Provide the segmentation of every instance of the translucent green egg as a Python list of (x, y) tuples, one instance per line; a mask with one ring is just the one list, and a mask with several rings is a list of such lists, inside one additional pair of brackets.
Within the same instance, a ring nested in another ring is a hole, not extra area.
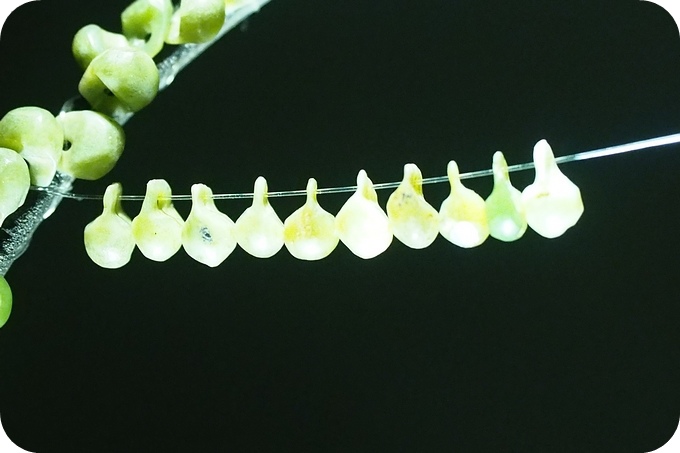
[(8, 283), (4, 277), (0, 275), (0, 327), (4, 326), (8, 319), (10, 315), (12, 307), (12, 294), (11, 289)]

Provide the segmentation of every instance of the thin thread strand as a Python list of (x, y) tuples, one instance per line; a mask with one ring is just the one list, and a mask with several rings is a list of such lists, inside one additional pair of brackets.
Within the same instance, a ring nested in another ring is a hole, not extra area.
[[(680, 143), (680, 133), (664, 136), (588, 151), (558, 157), (554, 160), (559, 164), (598, 158)], [(66, 193), (59, 193), (50, 188), (33, 187), (34, 190), (49, 192), (55, 195), (80, 201), (87, 200), (102, 200), (104, 195), (97, 195)], [(317, 189), (317, 194), (324, 194), (347, 193), (356, 191), (357, 185)], [(281, 191), (268, 192), (267, 196), (271, 198), (306, 196), (306, 190)], [(246, 193), (216, 194), (212, 197), (216, 200), (247, 199), (253, 197), (253, 192)], [(493, 175), (493, 171), (489, 169), (461, 173), (460, 179), (471, 179)], [(527, 170), (535, 168), (533, 162), (512, 165), (508, 167), (508, 172), (514, 172)], [(447, 176), (423, 178), (423, 184), (433, 184), (449, 182)], [(374, 189), (379, 190), (397, 188), (402, 181), (374, 184)], [(144, 201), (144, 195), (126, 195), (119, 197), (125, 201)], [(191, 195), (174, 195), (170, 198), (174, 201), (191, 201)]]

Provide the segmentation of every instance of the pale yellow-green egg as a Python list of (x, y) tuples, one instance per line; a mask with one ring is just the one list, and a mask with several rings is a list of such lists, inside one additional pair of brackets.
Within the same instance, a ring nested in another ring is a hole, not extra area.
[(142, 50), (131, 48), (114, 48), (106, 50), (93, 59), (80, 80), (78, 88), (80, 93), (90, 104), (94, 110), (112, 116), (139, 111), (150, 103), (155, 97), (158, 92), (160, 80), (158, 70), (152, 58)]
[(11, 313), (13, 300), (12, 295), (11, 289), (7, 281), (4, 277), (0, 275), (0, 328), (4, 326), (8, 319)]
[(191, 189), (192, 197), (192, 209), (184, 224), (182, 232), (182, 244), (187, 254), (197, 261), (211, 267), (215, 267), (222, 263), (232, 252), (235, 248), (237, 243), (234, 234), (235, 224), (229, 217), (218, 210), (213, 199), (213, 192), (208, 186), (201, 184), (194, 184)]
[(122, 193), (122, 187), (120, 183), (114, 183), (107, 187), (103, 200), (103, 213), (86, 226), (84, 232), (84, 242), (87, 253), (94, 263), (104, 268), (114, 269), (122, 267), (129, 262), (135, 246), (135, 240), (132, 233), (132, 222), (123, 209), (120, 200)]
[(364, 259), (369, 259), (377, 256), (385, 251), (392, 242), (393, 236), (389, 223), (388, 217), (378, 204), (377, 195), (372, 182), (365, 171), (361, 169), (357, 178), (357, 190), (345, 203), (336, 216), (336, 226), (341, 241), (356, 255)]
[(489, 235), (489, 230), (485, 202), (477, 193), (462, 184), (458, 167), (455, 161), (450, 161), (447, 167), (447, 172), (451, 188), (450, 194), (442, 203), (439, 213), (439, 226), (441, 235), (454, 244), (464, 248), (476, 247), (483, 243)]
[(526, 187), (522, 194), (522, 198), (529, 226), (539, 234), (547, 238), (552, 238), (560, 236), (569, 228), (575, 225), (584, 212), (584, 208), (579, 188), (562, 173), (558, 167), (551, 147), (544, 139), (535, 144), (533, 155), (536, 173), (534, 183)]
[(415, 164), (409, 163), (404, 166), (404, 176), (398, 188), (392, 193), (387, 202), (386, 209), (391, 230), (394, 236), (407, 246), (416, 249), (426, 248), (435, 240), (439, 231), (438, 213), (424, 198), (422, 188), (422, 173)]
[(170, 23), (174, 8), (171, 0), (136, 0), (125, 9), (121, 15), (121, 20), (123, 33), (131, 45), (144, 51), (151, 57), (156, 56), (162, 49), (170, 27)]
[(170, 26), (166, 38), (166, 42), (170, 44), (197, 43), (206, 42), (215, 37), (222, 27), (225, 20), (225, 5), (224, 0), (181, 0), (180, 6), (172, 16)]
[(329, 255), (338, 245), (339, 239), (335, 224), (335, 217), (320, 206), (316, 198), (317, 184), (315, 178), (310, 178), (307, 185), (307, 196), (305, 204), (290, 215), (284, 222), (284, 242), (286, 247), (294, 257), (304, 260), (319, 260)]
[(24, 160), (16, 151), (9, 149), (0, 147), (0, 227), (6, 218), (24, 204), (27, 195), (31, 184), (28, 165)]
[(507, 163), (501, 151), (497, 151), (493, 157), (493, 169), (494, 185), (492, 192), (485, 202), (490, 235), (499, 240), (507, 242), (514, 241), (522, 237), (527, 228), (526, 216), (521, 198), (521, 194), (510, 182)]
[(169, 185), (165, 180), (157, 179), (148, 181), (145, 196), (139, 215), (132, 220), (132, 232), (137, 246), (146, 257), (155, 261), (165, 261), (175, 254), (182, 246), (182, 236), (183, 220), (174, 207), (171, 199), (172, 193)]
[(107, 50), (113, 48), (123, 48), (131, 46), (125, 36), (107, 31), (96, 25), (90, 24), (81, 28), (75, 35), (72, 44), (72, 52), (75, 59), (79, 66), (84, 70), (88, 67), (91, 61), (97, 56)]
[(0, 121), (0, 147), (11, 149), (18, 153), (28, 162), (31, 182), (34, 185), (44, 187), (48, 186), (56, 173), (57, 165), (64, 142), (63, 130), (53, 115), (48, 111), (38, 107), (29, 106), (14, 109), (7, 113)]
[(252, 205), (244, 211), (235, 224), (234, 234), (240, 247), (253, 256), (260, 258), (267, 258), (273, 256), (283, 247), (284, 241), (283, 235), (284, 229), (283, 223), (269, 203), (267, 197), (268, 189), (266, 179), (260, 175), (255, 182)]
[(69, 145), (61, 151), (58, 166), (60, 172), (71, 175), (79, 179), (94, 180), (101, 178), (113, 169), (123, 152), (125, 144), (125, 135), (121, 126), (109, 117), (97, 112), (86, 110), (84, 111), (74, 111), (61, 113), (57, 118), (58, 123), (62, 126), (64, 134), (64, 142)]
[(233, 9), (234, 9), (238, 7), (243, 3), (245, 3), (250, 0), (224, 0), (225, 10), (228, 15)]

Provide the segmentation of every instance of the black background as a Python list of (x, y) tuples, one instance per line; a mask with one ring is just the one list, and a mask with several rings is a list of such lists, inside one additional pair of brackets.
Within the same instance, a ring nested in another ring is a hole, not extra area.
[[(548, 241), (531, 231), (510, 245), (491, 239), (475, 250), (461, 250), (440, 237), (427, 250), (411, 250), (395, 240), (385, 254), (364, 262), (341, 244), (326, 260), (299, 262), (284, 249), (271, 259), (255, 259), (239, 248), (220, 266), (212, 270), (193, 261), (182, 251), (165, 263), (150, 262), (137, 251), (123, 270), (102, 270), (89, 261), (82, 244), (82, 228), (101, 212), (99, 202), (64, 201), (7, 276), (15, 295), (12, 316), (0, 333), (0, 413), (5, 431), (20, 447), (37, 452), (207, 451), (646, 452), (661, 447), (676, 429), (680, 412), (680, 305), (678, 300), (680, 237), (680, 146), (564, 165), (563, 171), (582, 189), (586, 210), (579, 224), (560, 238)], [(546, 137), (558, 156), (678, 132), (680, 115), (680, 38), (674, 20), (656, 4), (636, 0), (604, 1), (338, 1), (274, 0), (195, 62), (126, 126), (128, 148), (114, 171), (98, 182), (77, 182), (76, 193), (101, 193), (112, 181), (122, 181), (126, 194), (143, 194), (148, 179), (166, 178), (176, 193), (188, 193), (191, 184), (202, 181), (218, 192), (249, 192), (257, 175), (266, 176), (271, 190), (300, 189), (312, 175), (322, 187), (352, 184), (363, 167), (375, 183), (400, 179), (404, 162), (416, 162), (425, 176), (441, 176), (451, 158), (465, 171), (489, 168), (493, 151), (502, 150), (511, 164), (530, 160), (534, 142)], [(70, 54), (70, 40), (79, 27), (92, 22), (116, 32), (126, 1), (39, 1), (23, 6), (8, 19), (0, 40), (0, 112), (35, 104), (57, 113), (62, 102), (76, 93), (80, 72)], [(302, 204), (302, 198), (272, 200), (282, 219)], [(447, 185), (427, 186), (424, 195), (437, 208), (448, 193)], [(248, 205), (247, 201), (219, 202), (218, 207), (235, 220)], [(347, 195), (320, 196), (321, 206), (336, 214)], [(490, 177), (467, 182), (485, 198), (491, 190)], [(533, 180), (532, 172), (511, 175), (520, 190)], [(182, 201), (175, 206), (186, 217), (191, 205)], [(139, 203), (126, 203), (127, 213), (137, 215)], [(389, 193), (378, 193), (383, 207)]]

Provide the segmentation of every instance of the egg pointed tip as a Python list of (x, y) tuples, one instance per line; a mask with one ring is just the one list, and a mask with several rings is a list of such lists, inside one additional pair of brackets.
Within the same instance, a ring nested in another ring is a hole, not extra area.
[(553, 152), (551, 147), (546, 139), (542, 139), (538, 141), (534, 147), (534, 158), (540, 156), (553, 157)]
[(358, 174), (357, 177), (357, 185), (358, 187), (362, 187), (368, 185), (372, 186), (372, 182), (367, 173), (364, 169), (361, 169)]
[(258, 198), (260, 198), (267, 195), (268, 189), (268, 184), (266, 179), (262, 176), (258, 176), (254, 184), (254, 196)]

